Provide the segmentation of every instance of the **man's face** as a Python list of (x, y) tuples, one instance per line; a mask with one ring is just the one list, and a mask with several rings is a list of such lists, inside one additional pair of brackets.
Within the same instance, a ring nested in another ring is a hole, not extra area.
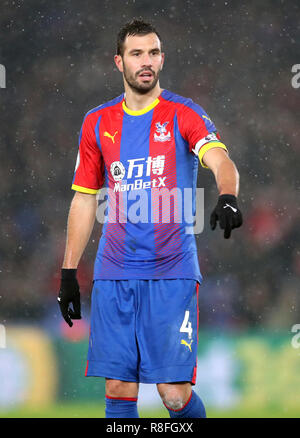
[(124, 79), (129, 86), (135, 91), (141, 94), (145, 94), (154, 88), (158, 81), (160, 72), (162, 68), (164, 59), (164, 55), (161, 51), (161, 45), (159, 39), (155, 33), (151, 33), (143, 36), (127, 36), (124, 42), (124, 50), (123, 57), (116, 55), (115, 60), (118, 69), (123, 73)]

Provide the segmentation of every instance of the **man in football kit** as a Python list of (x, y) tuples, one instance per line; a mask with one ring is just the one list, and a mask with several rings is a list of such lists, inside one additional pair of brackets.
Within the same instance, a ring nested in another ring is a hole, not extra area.
[[(78, 154), (72, 187), (76, 192), (72, 201), (68, 218), (67, 239), (58, 300), (62, 314), (67, 323), (72, 326), (72, 319), (81, 319), (79, 286), (76, 277), (77, 266), (89, 239), (95, 221), (98, 193), (103, 187), (108, 195), (108, 214), (105, 218), (94, 267), (89, 345), (86, 376), (101, 376), (106, 378), (106, 417), (138, 417), (137, 404), (139, 383), (155, 383), (163, 402), (172, 418), (200, 418), (206, 416), (204, 405), (192, 388), (196, 380), (198, 332), (198, 294), (202, 279), (200, 271), (194, 234), (187, 232), (187, 221), (184, 214), (185, 190), (190, 189), (192, 193), (191, 209), (195, 214), (195, 195), (199, 162), (214, 173), (219, 194), (218, 203), (211, 216), (211, 229), (215, 228), (218, 220), (225, 238), (229, 238), (232, 230), (242, 225), (242, 216), (237, 204), (239, 185), (239, 174), (211, 119), (202, 108), (191, 100), (160, 88), (159, 75), (164, 63), (160, 36), (153, 26), (141, 20), (134, 20), (120, 29), (115, 63), (123, 77), (125, 92), (118, 97), (91, 110), (85, 115), (80, 133)], [(169, 220), (164, 220), (167, 211)]]

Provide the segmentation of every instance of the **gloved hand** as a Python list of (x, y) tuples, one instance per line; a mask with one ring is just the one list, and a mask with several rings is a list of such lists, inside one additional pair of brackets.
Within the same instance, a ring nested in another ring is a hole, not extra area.
[[(63, 317), (69, 326), (72, 327), (73, 323), (70, 319), (81, 319), (81, 308), (79, 286), (77, 281), (76, 276), (77, 269), (61, 269), (61, 282), (59, 294), (57, 298), (60, 308)], [(73, 305), (73, 310), (69, 306), (71, 302)]]
[(243, 222), (242, 214), (237, 205), (237, 198), (233, 195), (225, 194), (219, 196), (217, 204), (211, 215), (210, 220), (211, 229), (214, 230), (216, 227), (218, 220), (221, 229), (224, 229), (224, 238), (227, 239), (229, 238), (233, 229), (241, 226)]

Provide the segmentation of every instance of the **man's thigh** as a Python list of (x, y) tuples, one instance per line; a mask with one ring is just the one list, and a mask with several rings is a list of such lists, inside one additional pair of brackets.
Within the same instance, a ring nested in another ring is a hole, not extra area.
[(90, 334), (88, 356), (88, 363), (86, 371), (86, 376), (101, 376), (112, 379), (121, 381), (134, 382), (138, 382), (138, 363), (139, 357), (135, 335), (135, 283), (127, 280), (96, 280), (94, 284), (92, 293)]
[(139, 308), (137, 316), (136, 328), (138, 344), (141, 358), (139, 372), (139, 382), (144, 383), (155, 383), (188, 382), (195, 383), (196, 373), (198, 335), (198, 284), (196, 280), (185, 279), (148, 280), (149, 284), (146, 289), (146, 281), (140, 281), (145, 285), (141, 289), (139, 295)]

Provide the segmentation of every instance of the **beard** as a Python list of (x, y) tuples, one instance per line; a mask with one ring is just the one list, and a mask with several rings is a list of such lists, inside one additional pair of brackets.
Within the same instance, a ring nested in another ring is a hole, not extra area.
[[(152, 69), (148, 68), (145, 68), (141, 70), (134, 74), (129, 73), (124, 63), (123, 65), (123, 70), (124, 78), (127, 83), (131, 89), (140, 94), (145, 94), (153, 89), (156, 85), (159, 79), (159, 70), (156, 74)], [(143, 83), (138, 82), (138, 76), (144, 71), (151, 71), (153, 77), (151, 81)]]

